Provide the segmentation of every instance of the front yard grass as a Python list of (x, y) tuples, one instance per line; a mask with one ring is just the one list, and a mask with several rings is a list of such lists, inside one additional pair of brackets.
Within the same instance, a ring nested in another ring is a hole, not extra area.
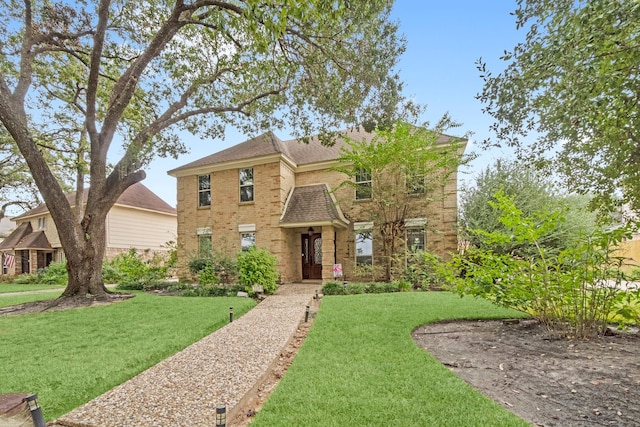
[[(234, 313), (239, 317), (255, 305), (255, 301), (247, 298), (184, 298), (137, 293), (134, 298), (110, 305), (53, 312), (0, 317), (0, 393), (37, 393), (46, 419), (54, 419), (105, 392), (223, 326), (229, 321), (229, 306), (234, 306)], [(37, 298), (43, 295), (29, 295)]]
[(321, 308), (309, 334), (289, 370), (257, 416), (252, 426), (282, 426), (301, 425), (324, 426), (379, 426), (386, 425), (409, 426), (527, 426), (528, 424), (472, 388), (445, 367), (436, 359), (414, 343), (411, 336), (412, 330), (420, 325), (445, 319), (523, 317), (522, 313), (497, 307), (484, 300), (469, 297), (461, 298), (448, 292), (426, 292), (324, 297)]
[(4, 296), (0, 295), (0, 308), (5, 307), (31, 302), (52, 299), (54, 299), (60, 296), (62, 292), (62, 288), (57, 292), (52, 292), (32, 294), (15, 295), (9, 296)]
[(23, 292), (54, 289), (64, 289), (64, 285), (55, 285), (33, 284), (26, 284), (4, 283), (0, 283), (0, 294), (4, 293)]

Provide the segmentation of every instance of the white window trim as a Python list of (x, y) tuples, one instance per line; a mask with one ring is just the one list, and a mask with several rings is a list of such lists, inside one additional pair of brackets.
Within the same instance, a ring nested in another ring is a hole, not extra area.
[(427, 221), (426, 218), (412, 218), (410, 219), (406, 219), (405, 222), (405, 227), (408, 228), (417, 228), (426, 226)]
[(239, 224), (238, 226), (238, 230), (240, 233), (255, 232), (256, 230), (256, 225), (254, 224)]
[(368, 231), (373, 229), (374, 222), (355, 222), (354, 225), (354, 229), (356, 232), (361, 231)]
[(210, 227), (200, 227), (196, 229), (196, 234), (199, 235), (211, 235), (212, 233), (212, 228)]

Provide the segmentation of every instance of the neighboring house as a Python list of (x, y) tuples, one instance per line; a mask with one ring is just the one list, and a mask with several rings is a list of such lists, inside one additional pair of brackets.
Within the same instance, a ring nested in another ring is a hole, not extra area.
[[(234, 254), (253, 245), (266, 249), (277, 257), (281, 283), (309, 280), (334, 280), (334, 268), (341, 269), (344, 278), (355, 279), (356, 265), (375, 265), (382, 262), (379, 258), (380, 243), (374, 226), (366, 212), (370, 204), (349, 186), (339, 186), (347, 176), (329, 169), (336, 164), (345, 143), (341, 138), (331, 147), (323, 146), (316, 137), (307, 144), (297, 140), (283, 141), (270, 132), (167, 172), (177, 178), (178, 248), (178, 275), (187, 275), (189, 261), (211, 251)], [(428, 249), (442, 256), (457, 250), (457, 178), (455, 172), (444, 189), (445, 198), (431, 204), (406, 223), (409, 245)], [(373, 134), (351, 131), (347, 135), (353, 139), (371, 138)], [(358, 185), (368, 185), (377, 177), (361, 176)], [(447, 143), (452, 137), (442, 136), (439, 143)]]
[[(106, 257), (111, 258), (132, 248), (157, 252), (168, 250), (165, 243), (176, 240), (176, 211), (142, 184), (138, 183), (125, 190), (108, 214), (106, 221)], [(45, 203), (12, 219), (16, 224), (15, 230), (0, 244), (1, 274), (12, 275), (24, 273), (33, 273), (55, 261), (63, 261), (65, 257), (55, 225)], [(66, 196), (73, 207), (75, 202), (75, 192)]]
[(0, 221), (0, 242), (2, 242), (13, 230), (15, 228), (13, 223), (9, 217), (3, 217)]

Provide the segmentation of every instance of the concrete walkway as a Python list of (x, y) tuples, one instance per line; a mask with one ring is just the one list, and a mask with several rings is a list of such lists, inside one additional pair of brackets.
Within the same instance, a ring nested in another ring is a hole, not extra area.
[(56, 420), (55, 426), (81, 427), (188, 426), (215, 426), (215, 407), (224, 404), (227, 408), (227, 420), (233, 419), (234, 409), (242, 399), (264, 376), (276, 361), (304, 318), (307, 304), (317, 307), (313, 297), (321, 285), (293, 284), (280, 286), (276, 294), (267, 298), (243, 316), (171, 357), (152, 367), (126, 382)]

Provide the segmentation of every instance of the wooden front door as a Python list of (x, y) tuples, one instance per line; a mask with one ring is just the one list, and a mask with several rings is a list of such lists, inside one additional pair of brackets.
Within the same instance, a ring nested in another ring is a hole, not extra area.
[(302, 279), (322, 279), (322, 240), (321, 233), (317, 233), (312, 235), (304, 234), (301, 235), (302, 241)]

